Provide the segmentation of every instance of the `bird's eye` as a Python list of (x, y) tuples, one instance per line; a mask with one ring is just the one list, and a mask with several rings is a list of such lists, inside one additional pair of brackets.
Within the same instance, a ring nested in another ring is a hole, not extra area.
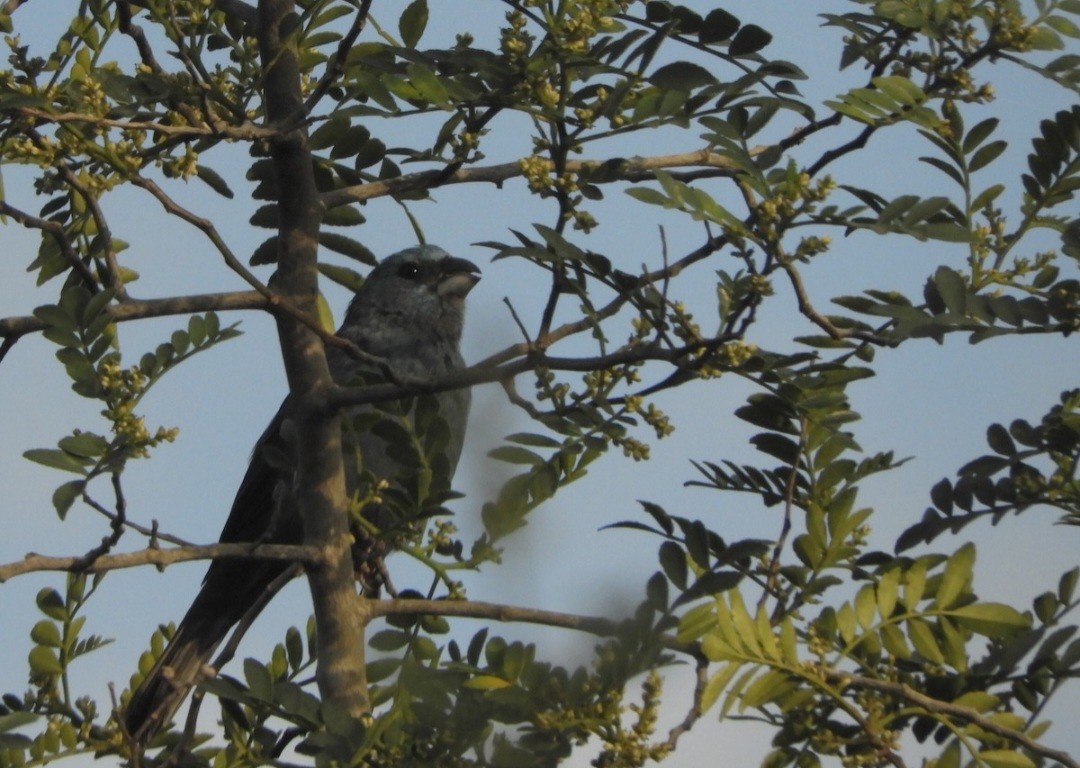
[(420, 272), (419, 266), (415, 263), (408, 263), (402, 264), (398, 271), (398, 275), (404, 279), (413, 280), (417, 278)]

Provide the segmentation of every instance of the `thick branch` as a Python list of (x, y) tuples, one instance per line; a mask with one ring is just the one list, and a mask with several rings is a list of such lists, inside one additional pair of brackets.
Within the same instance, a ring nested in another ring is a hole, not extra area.
[(75, 112), (55, 112), (33, 107), (21, 107), (14, 111), (20, 115), (33, 118), (41, 123), (76, 123), (126, 131), (143, 131), (173, 138), (193, 139), (215, 137), (248, 142), (273, 138), (280, 134), (278, 130), (260, 126), (249, 121), (238, 125), (230, 125), (216, 120), (214, 125), (171, 125), (152, 121), (122, 120)]
[[(448, 175), (441, 170), (426, 171), (391, 179), (346, 187), (324, 193), (321, 197), (323, 204), (328, 208), (390, 195), (396, 195), (451, 184), (485, 182), (498, 185), (524, 173), (518, 161), (491, 166), (462, 168)], [(625, 166), (616, 174), (618, 180), (639, 181), (651, 179), (653, 170), (686, 167), (715, 169), (717, 176), (734, 175), (738, 166), (722, 154), (704, 149), (681, 154), (625, 158)], [(567, 160), (565, 171), (576, 174), (599, 167), (605, 161), (593, 160)], [(754, 155), (762, 150), (756, 149), (750, 152)]]
[[(325, 553), (323, 563), (308, 572), (319, 641), (317, 679), (322, 699), (334, 702), (357, 718), (370, 710), (363, 654), (363, 629), (356, 604), (339, 421), (336, 414), (320, 406), (333, 384), (320, 334), (290, 313), (278, 312), (278, 331), (291, 394), (297, 404), (297, 466), (294, 496), (303, 517), (305, 541)], [(271, 156), (278, 180), (279, 240), (278, 269), (272, 282), (286, 304), (305, 316), (316, 317), (318, 232), (323, 210), (316, 187), (305, 128), (300, 127), (271, 142)], [(289, 125), (291, 117), (303, 112), (295, 4), (290, 0), (261, 0), (258, 5), (257, 35), (264, 75), (263, 86), (268, 122), (278, 128)]]
[(152, 547), (131, 552), (105, 555), (89, 559), (85, 556), (49, 556), (31, 553), (19, 561), (0, 565), (0, 584), (13, 577), (33, 572), (52, 571), (79, 573), (98, 573), (147, 565), (154, 565), (161, 568), (178, 563), (227, 557), (294, 561), (310, 565), (318, 564), (322, 559), (322, 554), (317, 548), (307, 546), (242, 543), (220, 543), (212, 545), (186, 546), (167, 549)]
[[(266, 298), (254, 291), (243, 291), (183, 296), (144, 300), (132, 300), (120, 305), (112, 305), (106, 309), (117, 322), (174, 315), (191, 314), (200, 312), (254, 309), (267, 309), (270, 305)], [(48, 326), (35, 316), (15, 316), (0, 319), (0, 338), (12, 339), (43, 330)]]
[(621, 348), (608, 354), (591, 357), (552, 357), (536, 351), (523, 350), (519, 354), (527, 355), (501, 365), (493, 366), (483, 363), (436, 378), (356, 387), (335, 386), (327, 392), (326, 406), (333, 409), (386, 401), (417, 394), (428, 394), (469, 387), (479, 384), (506, 381), (534, 368), (578, 372), (587, 372), (622, 365), (631, 365), (651, 361), (667, 362), (677, 364), (691, 355), (707, 353), (727, 342), (728, 337), (716, 337), (697, 344), (667, 349), (650, 343)]

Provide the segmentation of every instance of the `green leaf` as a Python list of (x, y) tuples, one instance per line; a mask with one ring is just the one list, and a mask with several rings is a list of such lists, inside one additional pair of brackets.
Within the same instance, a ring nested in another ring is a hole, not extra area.
[(376, 650), (383, 651), (395, 651), (407, 645), (409, 641), (409, 635), (403, 632), (396, 630), (383, 630), (373, 634), (369, 640), (369, 646)]
[(362, 213), (357, 209), (351, 206), (339, 206), (327, 211), (323, 218), (323, 225), (328, 226), (352, 227), (363, 224), (366, 220)]
[(772, 40), (772, 34), (755, 24), (747, 24), (739, 29), (729, 47), (729, 54), (733, 56), (742, 56), (755, 53), (768, 45)]
[(494, 449), (488, 453), (489, 457), (501, 461), (513, 464), (533, 465), (534, 466), (544, 464), (546, 460), (541, 456), (521, 446), (501, 446)]
[(63, 673), (63, 668), (55, 652), (50, 648), (41, 645), (37, 645), (29, 651), (28, 659), (31, 672), (37, 675), (47, 676), (52, 675), (58, 675)]
[(321, 262), (318, 265), (318, 269), (321, 274), (333, 282), (346, 288), (354, 293), (359, 291), (364, 282), (364, 278), (357, 272), (348, 268), (338, 265)]
[(936, 607), (944, 609), (950, 608), (962, 594), (972, 578), (972, 571), (975, 560), (976, 552), (973, 544), (967, 543), (954, 553), (947, 562), (944, 573), (936, 594), (934, 603)]
[(39, 645), (55, 648), (61, 647), (62, 643), (61, 633), (56, 623), (50, 620), (44, 619), (36, 623), (32, 629), (30, 635), (31, 639)]
[[(270, 229), (277, 229), (280, 221), (280, 212), (277, 204), (273, 203), (262, 206), (255, 211), (249, 219), (249, 223), (255, 226)], [(253, 264), (266, 263), (272, 262), (253, 262)]]
[(68, 613), (64, 599), (57, 590), (50, 588), (43, 588), (36, 594), (36, 605), (46, 616), (60, 622), (68, 620)]
[(50, 327), (69, 332), (74, 332), (78, 325), (74, 317), (61, 307), (54, 305), (45, 305), (33, 309), (33, 315)]
[(999, 424), (991, 424), (987, 431), (987, 441), (990, 447), (996, 452), (1005, 456), (1014, 456), (1017, 452), (1017, 448), (1006, 428)]
[(1080, 28), (1071, 20), (1063, 16), (1050, 16), (1046, 18), (1046, 23), (1057, 32), (1068, 37), (1074, 38), (1080, 38)]
[(970, 691), (963, 694), (953, 701), (952, 704), (958, 706), (968, 707), (981, 714), (987, 713), (999, 705), (1001, 701), (1000, 697), (983, 691)]
[(514, 684), (501, 677), (494, 675), (477, 675), (466, 680), (461, 686), (470, 689), (484, 691), (498, 690), (510, 687)]
[(275, 235), (263, 241), (254, 251), (248, 262), (252, 266), (256, 266), (276, 263), (278, 259), (278, 236)]
[(760, 657), (762, 653), (762, 649), (756, 633), (754, 621), (746, 607), (741, 594), (738, 590), (732, 590), (730, 594), (731, 612), (731, 620), (740, 640), (750, 653)]
[(880, 91), (899, 104), (908, 107), (913, 107), (922, 103), (926, 100), (926, 94), (922, 89), (908, 78), (901, 76), (886, 76), (874, 78), (872, 82)]
[(365, 127), (361, 125), (351, 126), (345, 133), (330, 149), (330, 157), (333, 159), (355, 156), (360, 150), (362, 146), (370, 140), (370, 131)]
[(727, 40), (738, 31), (741, 24), (739, 19), (727, 11), (720, 8), (716, 8), (708, 13), (703, 22), (698, 34), (700, 43), (707, 45)]
[(905, 641), (904, 636), (897, 625), (891, 623), (883, 626), (880, 631), (880, 635), (882, 644), (887, 651), (894, 656), (900, 659), (908, 659), (911, 655), (911, 650)]
[(265, 702), (271, 702), (273, 697), (273, 680), (270, 672), (265, 665), (252, 658), (246, 658), (243, 663), (244, 677), (252, 695)]
[(434, 71), (426, 67), (415, 64), (409, 64), (406, 70), (411, 84), (423, 99), (434, 104), (446, 107), (450, 105), (450, 96), (446, 87)]
[(24, 452), (23, 456), (30, 461), (49, 467), (82, 475), (86, 474), (86, 467), (92, 462), (71, 455), (61, 450), (51, 449), (32, 449)]
[(369, 249), (360, 242), (341, 234), (321, 230), (319, 234), (319, 244), (329, 250), (349, 257), (363, 264), (374, 267), (379, 262)]
[(15, 711), (0, 716), (0, 733), (5, 733), (36, 722), (43, 716), (38, 714), (24, 711)]
[(739, 710), (746, 708), (758, 708), (781, 697), (796, 685), (786, 672), (779, 670), (769, 670), (755, 679), (753, 683), (743, 692)]
[(708, 711), (715, 703), (719, 696), (727, 686), (743, 664), (737, 661), (730, 661), (710, 677), (701, 696), (700, 708), (703, 713)]
[(855, 610), (856, 618), (860, 627), (865, 630), (869, 629), (873, 622), (876, 610), (876, 602), (874, 588), (873, 584), (865, 584), (859, 590), (855, 599)]
[(945, 659), (938, 645), (937, 641), (929, 624), (921, 619), (912, 619), (907, 622), (907, 630), (908, 636), (916, 650), (923, 658), (934, 664), (943, 664)]
[(980, 148), (972, 157), (969, 161), (969, 171), (974, 172), (983, 168), (991, 163), (1001, 155), (1007, 147), (1006, 141), (994, 141)]
[(303, 661), (303, 640), (299, 631), (296, 627), (290, 626), (286, 633), (285, 642), (285, 646), (287, 657), (290, 667), (294, 670), (300, 667)]
[(675, 542), (666, 541), (659, 547), (659, 556), (660, 564), (667, 578), (679, 589), (685, 589), (687, 585), (687, 577), (688, 569), (684, 552)]
[(79, 458), (96, 458), (104, 455), (108, 448), (108, 440), (96, 434), (87, 432), (80, 433), (64, 437), (57, 443), (64, 452)]
[(514, 433), (507, 436), (505, 440), (528, 446), (546, 448), (559, 448), (561, 444), (559, 441), (547, 436), (533, 433)]
[(960, 624), (979, 634), (992, 638), (1011, 635), (1030, 627), (1032, 620), (1009, 605), (991, 602), (968, 605), (948, 611), (945, 614), (953, 618)]
[(196, 176), (205, 183), (213, 190), (219, 194), (229, 199), (233, 198), (234, 194), (224, 179), (215, 171), (206, 166), (196, 165)]
[(659, 88), (667, 90), (690, 91), (696, 88), (717, 84), (718, 80), (711, 72), (700, 65), (684, 61), (677, 61), (661, 67), (654, 72), (649, 78), (650, 82)]
[(350, 128), (350, 122), (348, 117), (340, 113), (333, 115), (310, 134), (309, 145), (312, 150), (322, 150), (335, 146), (346, 134)]
[(54, 491), (52, 497), (52, 502), (61, 520), (65, 519), (67, 513), (71, 507), (81, 494), (86, 484), (84, 480), (74, 480), (65, 483), (57, 487)]
[(1080, 577), (1080, 566), (1063, 574), (1060, 579), (1057, 593), (1059, 601), (1063, 604), (1071, 603)]
[(882, 618), (888, 619), (892, 614), (899, 599), (899, 585), (901, 573), (900, 568), (892, 568), (884, 573), (879, 580), (875, 588), (878, 611)]
[(405, 10), (399, 19), (399, 31), (404, 45), (410, 48), (415, 48), (422, 36), (427, 26), (429, 15), (427, 0), (414, 0)]
[(316, 308), (317, 314), (320, 324), (325, 331), (332, 334), (336, 328), (332, 311), (324, 296), (321, 293), (316, 296)]
[(977, 758), (992, 768), (1035, 768), (1036, 764), (1029, 756), (1017, 751), (1000, 749), (982, 751), (978, 753)]
[(967, 295), (968, 291), (967, 284), (960, 274), (946, 267), (942, 266), (934, 273), (933, 282), (946, 306), (951, 313), (963, 316), (966, 312)]

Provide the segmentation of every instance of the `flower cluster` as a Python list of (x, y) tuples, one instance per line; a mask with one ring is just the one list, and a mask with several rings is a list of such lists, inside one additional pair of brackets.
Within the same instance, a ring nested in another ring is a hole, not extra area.
[(112, 430), (128, 456), (142, 459), (149, 455), (149, 449), (163, 442), (172, 442), (180, 431), (176, 428), (158, 427), (156, 431), (151, 433), (143, 417), (135, 413), (135, 407), (150, 381), (137, 365), (127, 369), (120, 368), (118, 355), (108, 355), (97, 366), (98, 379), (107, 407), (101, 412), (112, 424)]
[(603, 751), (592, 763), (599, 768), (637, 768), (649, 761), (660, 762), (670, 753), (672, 746), (667, 742), (651, 744), (650, 739), (656, 730), (658, 720), (662, 685), (658, 672), (651, 670), (642, 685), (642, 703), (630, 705), (629, 709), (637, 716), (636, 723), (628, 730), (618, 726), (615, 733), (605, 738)]

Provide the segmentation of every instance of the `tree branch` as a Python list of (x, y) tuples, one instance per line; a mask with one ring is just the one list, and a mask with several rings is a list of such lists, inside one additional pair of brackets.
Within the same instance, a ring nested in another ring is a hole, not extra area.
[(147, 565), (154, 565), (161, 568), (178, 563), (202, 560), (228, 558), (281, 560), (300, 562), (310, 566), (318, 565), (324, 558), (324, 553), (316, 547), (309, 546), (250, 543), (220, 543), (211, 545), (188, 546), (165, 549), (150, 547), (132, 552), (104, 555), (87, 559), (86, 555), (74, 556), (47, 556), (34, 553), (27, 554), (21, 561), (0, 565), (0, 584), (16, 576), (43, 571), (81, 573), (98, 573)]
[(360, 0), (360, 7), (358, 8), (348, 31), (341, 39), (322, 76), (307, 98), (304, 107), (304, 116), (311, 113), (336, 80), (344, 74), (347, 55), (358, 37), (365, 27), (367, 22), (372, 0)]
[[(107, 310), (115, 321), (120, 322), (147, 318), (197, 313), (201, 312), (258, 309), (268, 309), (271, 305), (265, 297), (254, 291), (243, 291), (183, 296), (144, 300), (134, 300), (109, 306)], [(48, 326), (36, 317), (31, 315), (0, 318), (0, 337), (8, 340), (17, 339), (25, 335), (42, 331)]]
[(929, 712), (948, 716), (970, 723), (985, 731), (1007, 740), (1043, 757), (1060, 763), (1068, 768), (1080, 768), (1080, 764), (1067, 753), (1044, 746), (1022, 732), (1003, 726), (972, 708), (938, 700), (919, 692), (904, 684), (876, 679), (823, 668), (821, 672), (829, 681), (841, 685), (877, 691), (908, 702)]
[[(334, 386), (318, 327), (303, 320), (317, 317), (318, 278), (317, 259), (319, 229), (324, 208), (318, 197), (306, 128), (302, 125), (269, 143), (279, 186), (279, 266), (272, 282), (286, 304), (300, 314), (276, 312), (279, 337), (291, 394), (298, 408), (294, 497), (303, 517), (304, 540), (324, 553), (319, 565), (307, 570), (318, 634), (317, 684), (324, 701), (333, 702), (355, 718), (371, 711), (363, 655), (363, 626), (356, 602), (341, 431), (337, 414), (322, 406), (327, 391)], [(268, 123), (279, 128), (289, 125), (292, 116), (304, 113), (294, 0), (259, 0), (257, 34), (263, 72), (263, 93)]]
[(679, 738), (685, 733), (691, 730), (693, 726), (701, 717), (704, 713), (701, 707), (701, 703), (709, 678), (708, 671), (709, 661), (703, 657), (698, 656), (695, 666), (695, 686), (692, 698), (692, 705), (682, 721), (670, 729), (666, 743), (673, 751), (676, 747)]
[[(520, 607), (482, 601), (409, 599), (372, 600), (359, 597), (368, 604), (366, 611), (371, 619), (396, 615), (436, 615), (450, 617), (484, 619), (501, 622), (529, 623), (575, 630), (603, 637), (617, 635), (624, 623), (606, 618)], [(680, 641), (672, 636), (665, 635), (661, 639), (663, 648), (699, 657), (700, 651), (697, 643)]]
[(63, 227), (60, 223), (31, 215), (11, 205), (4, 200), (0, 200), (0, 215), (7, 215), (28, 229), (36, 229), (53, 237), (66, 261), (70, 264), (74, 272), (78, 274), (91, 293), (97, 293), (100, 289), (96, 278), (87, 266), (81, 259), (68, 238)]
[(249, 121), (236, 125), (230, 125), (215, 119), (215, 125), (172, 125), (150, 121), (122, 120), (75, 112), (54, 112), (34, 107), (21, 107), (14, 110), (17, 114), (45, 123), (75, 123), (127, 131), (142, 131), (172, 138), (192, 139), (213, 137), (246, 142), (270, 139), (280, 135), (280, 130), (261, 126)]
[(352, 387), (336, 385), (326, 392), (325, 406), (331, 409), (386, 401), (419, 394), (428, 394), (469, 387), (479, 384), (506, 381), (537, 367), (560, 371), (586, 372), (623, 365), (630, 365), (652, 361), (678, 363), (688, 356), (696, 354), (705, 355), (730, 340), (726, 337), (715, 337), (690, 345), (673, 348), (664, 348), (651, 344), (641, 344), (623, 348), (607, 354), (590, 357), (552, 357), (537, 351), (522, 350), (526, 356), (497, 366), (482, 363), (435, 378), (424, 380), (404, 380), (400, 382)]
[[(426, 171), (395, 178), (335, 189), (322, 194), (321, 201), (328, 209), (339, 206), (380, 197), (397, 195), (444, 185), (483, 182), (499, 185), (505, 181), (523, 175), (520, 163), (515, 161), (498, 165), (462, 168), (448, 175), (441, 170)], [(624, 158), (625, 165), (612, 180), (641, 181), (653, 178), (653, 171), (659, 169), (687, 167), (714, 169), (717, 176), (733, 176), (738, 167), (723, 154), (705, 149), (677, 154), (645, 157)], [(604, 160), (567, 160), (565, 172), (577, 174), (600, 167)], [(751, 149), (751, 155), (759, 154), (764, 148)]]

